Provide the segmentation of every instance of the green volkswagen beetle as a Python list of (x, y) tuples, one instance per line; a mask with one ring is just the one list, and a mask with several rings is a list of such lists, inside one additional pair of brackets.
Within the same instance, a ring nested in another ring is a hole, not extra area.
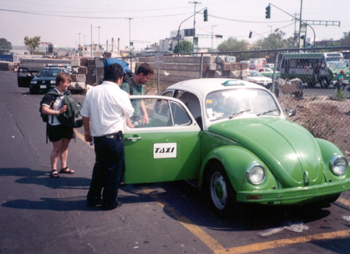
[(350, 189), (350, 174), (347, 160), (339, 148), (325, 140), (315, 138), (303, 127), (287, 119), (280, 105), (272, 93), (263, 87), (246, 81), (230, 79), (196, 79), (177, 83), (167, 88), (161, 96), (130, 96), (131, 100), (143, 100), (145, 107), (137, 123), (126, 127), (125, 137), (126, 183), (144, 183), (183, 180), (196, 180), (197, 185), (208, 197), (216, 214), (227, 215), (235, 206), (237, 202), (267, 205), (283, 205), (311, 203), (327, 203), (335, 201), (342, 192)]

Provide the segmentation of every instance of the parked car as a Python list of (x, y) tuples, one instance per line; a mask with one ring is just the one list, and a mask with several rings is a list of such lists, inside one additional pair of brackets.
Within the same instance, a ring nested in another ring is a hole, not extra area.
[[(270, 68), (264, 67), (265, 68), (261, 68), (258, 70), (263, 76), (268, 77), (272, 79), (274, 71), (274, 70)], [(276, 79), (279, 78), (279, 73), (280, 72), (276, 71), (275, 76)]]
[(243, 78), (243, 80), (258, 84), (265, 87), (265, 88), (269, 89), (272, 85), (272, 79), (268, 77), (266, 77), (257, 71), (249, 71), (247, 77)]
[[(314, 205), (324, 205), (336, 200), (341, 193), (350, 189), (350, 172), (348, 162), (341, 150), (329, 141), (313, 137), (305, 128), (287, 119), (275, 96), (268, 90), (261, 86), (246, 81), (231, 79), (219, 79), (209, 78), (183, 81), (170, 86), (159, 96), (130, 96), (130, 100), (143, 100), (148, 112), (149, 124), (131, 128), (127, 127), (124, 134), (126, 170), (125, 177), (126, 183), (147, 183), (182, 180), (192, 180), (208, 199), (216, 213), (222, 216), (229, 215), (236, 207), (237, 203), (252, 203), (264, 205), (284, 205), (312, 203)], [(292, 110), (291, 115), (296, 113)]]
[(264, 67), (269, 68), (273, 70), (274, 68), (274, 64), (268, 63), (267, 64), (266, 63)]
[(58, 73), (62, 71), (68, 73), (66, 74), (71, 74), (69, 66), (63, 65), (58, 66), (54, 65), (50, 65), (51, 66), (41, 69), (35, 77), (30, 70), (26, 68), (20, 67), (17, 72), (18, 87), (28, 87), (31, 94), (39, 93), (40, 90), (48, 90), (55, 87), (56, 77)]

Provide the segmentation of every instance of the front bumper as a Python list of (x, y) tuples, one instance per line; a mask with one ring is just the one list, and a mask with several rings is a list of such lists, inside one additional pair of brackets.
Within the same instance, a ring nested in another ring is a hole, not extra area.
[(320, 200), (325, 199), (335, 194), (338, 194), (345, 191), (350, 189), (350, 179), (345, 179), (340, 181), (304, 187), (299, 187), (282, 189), (270, 190), (259, 190), (247, 192), (245, 191), (237, 192), (237, 202), (252, 203), (271, 205), (283, 205), (296, 204), (309, 203)]
[(37, 89), (43, 90), (47, 90), (55, 87), (55, 84), (31, 84), (30, 86)]

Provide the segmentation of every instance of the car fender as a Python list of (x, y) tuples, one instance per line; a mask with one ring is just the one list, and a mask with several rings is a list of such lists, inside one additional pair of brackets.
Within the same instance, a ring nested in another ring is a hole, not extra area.
[[(218, 162), (222, 164), (233, 187), (236, 192), (242, 191), (267, 189), (271, 189), (278, 188), (277, 182), (274, 176), (260, 158), (259, 158), (253, 153), (247, 149), (240, 146), (230, 145), (228, 146), (222, 146), (215, 149), (210, 152), (204, 159), (202, 165), (200, 169), (199, 176), (198, 188), (202, 189), (205, 176), (213, 162)], [(253, 185), (248, 181), (246, 172), (248, 168), (252, 163), (258, 163), (262, 165), (265, 169), (266, 173), (266, 177), (264, 181), (259, 185)]]
[(350, 177), (350, 167), (348, 166), (346, 174), (345, 174), (341, 176), (336, 176), (331, 172), (330, 167), (330, 163), (329, 163), (331, 159), (334, 155), (341, 155), (345, 157), (346, 158), (340, 149), (334, 144), (326, 140), (322, 139), (316, 138), (316, 142), (317, 142), (320, 148), (324, 164), (325, 164), (325, 168), (324, 173), (329, 182), (329, 180), (330, 180), (334, 181)]

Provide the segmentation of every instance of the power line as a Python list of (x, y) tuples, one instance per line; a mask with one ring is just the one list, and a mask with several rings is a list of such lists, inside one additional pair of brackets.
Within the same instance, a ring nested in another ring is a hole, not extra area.
[[(5, 9), (0, 9), (0, 11), (12, 12), (17, 13), (28, 14), (32, 15), (49, 16), (61, 17), (68, 18), (73, 18), (92, 19), (124, 19), (129, 17), (94, 17), (88, 16), (90, 17), (79, 16), (63, 15), (59, 15), (44, 13), (33, 12), (21, 11)], [(174, 14), (166, 15), (152, 16), (138, 17), (133, 18), (135, 19), (154, 18), (164, 17), (177, 16), (179, 16), (184, 15), (188, 13), (183, 13), (181, 14)]]
[(249, 21), (241, 20), (226, 18), (213, 15), (208, 15), (211, 17), (224, 20), (232, 21), (236, 22), (249, 23), (260, 23), (258, 24), (265, 23), (277, 23), (286, 22), (290, 22), (290, 20), (278, 21), (273, 22), (271, 21), (265, 21), (267, 22), (261, 21)]
[[(63, 15), (59, 15), (50, 13), (43, 13), (24, 11), (5, 9), (0, 9), (0, 11), (1, 11), (26, 14), (44, 16), (51, 16), (69, 18), (93, 19), (125, 19), (130, 17), (94, 17), (88, 16), (90, 17), (82, 16)], [(219, 19), (237, 22), (248, 23), (273, 23), (290, 22), (290, 20), (284, 21), (279, 21), (273, 22), (269, 21), (265, 22), (261, 21), (249, 21), (232, 19), (213, 15), (208, 15), (211, 17), (217, 18)], [(132, 18), (136, 19), (155, 18), (167, 17), (174, 16), (179, 16), (184, 15), (189, 13), (182, 13), (180, 14), (159, 15), (154, 16), (134, 17)]]

